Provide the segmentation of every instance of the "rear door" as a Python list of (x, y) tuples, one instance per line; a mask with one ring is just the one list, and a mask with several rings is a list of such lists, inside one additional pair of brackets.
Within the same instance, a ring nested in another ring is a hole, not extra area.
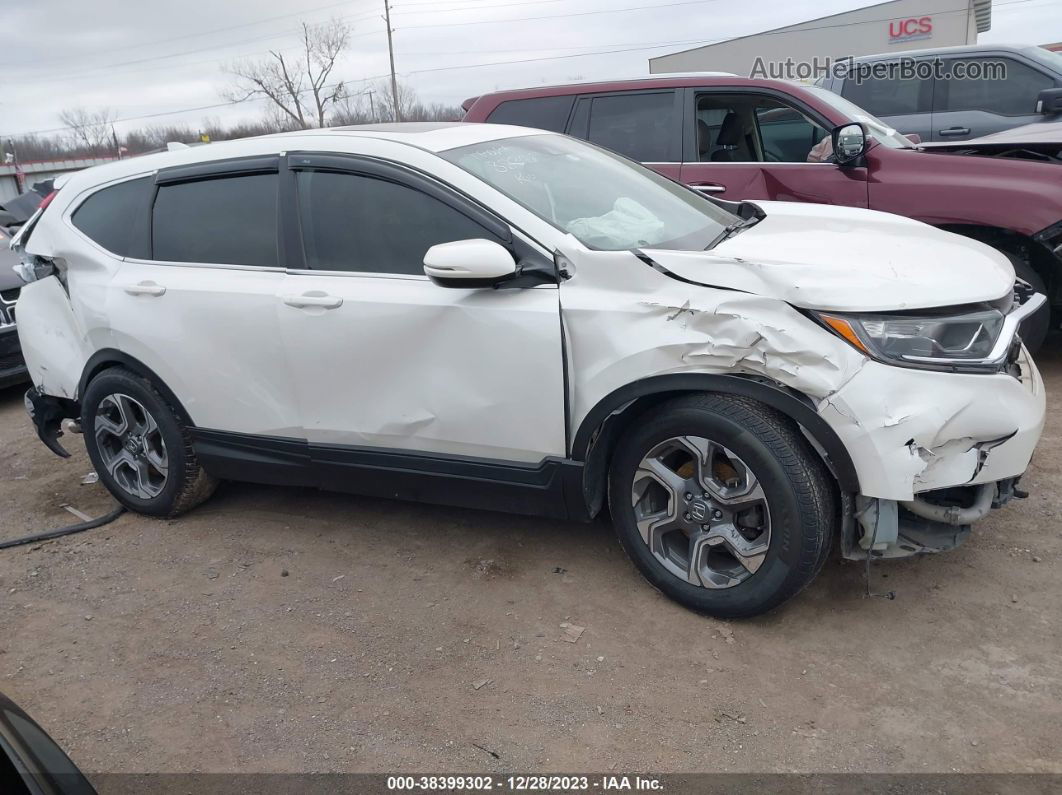
[(753, 92), (743, 89), (712, 88), (708, 89), (687, 89), (683, 145), (684, 159), (680, 175), (681, 181), (705, 194), (733, 201), (752, 199), (810, 202), (867, 207), (866, 168), (841, 168), (825, 160), (830, 153), (830, 125), (812, 110), (787, 95), (767, 90)]
[(557, 284), (507, 289), (454, 289), (435, 285), (423, 273), (423, 256), (432, 244), (484, 237), (506, 246), (520, 258), (552, 258), (523, 239), (498, 218), (435, 180), (391, 163), (354, 156), (323, 154), (290, 154), (292, 213), (304, 261), (285, 275), (281, 301), (281, 316), (288, 364), (298, 396), (304, 430), (325, 482), (364, 455), (456, 456), (529, 464), (565, 454), (564, 377)]
[[(294, 395), (282, 353), (277, 304), (284, 274), (278, 244), (278, 158), (273, 155), (161, 170), (151, 185), (154, 200), (143, 203), (145, 240), (136, 242), (109, 285), (104, 312), (111, 323), (110, 340), (100, 340), (98, 347), (114, 347), (144, 362), (174, 392), (199, 428), (272, 436), (299, 437), (301, 433)], [(130, 226), (142, 227), (136, 216), (123, 219)], [(81, 213), (90, 208), (86, 205), (72, 216), (76, 227)]]
[(656, 89), (583, 95), (576, 100), (568, 128), (568, 134), (589, 141), (639, 162), (673, 179), (678, 179), (680, 174), (682, 139), (682, 90)]
[(1010, 57), (986, 57), (945, 59), (946, 77), (939, 81), (934, 100), (934, 141), (955, 141), (979, 137), (1033, 122), (1042, 121), (1044, 117), (1035, 111), (1039, 91), (1056, 86), (1056, 79), (1037, 67)]

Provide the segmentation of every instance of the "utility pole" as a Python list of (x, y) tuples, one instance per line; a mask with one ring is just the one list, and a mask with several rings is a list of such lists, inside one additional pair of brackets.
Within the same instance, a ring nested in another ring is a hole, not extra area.
[(374, 95), (375, 91), (371, 88), (367, 88), (364, 93), (368, 95), (370, 104), (371, 120), (375, 124), (377, 120), (375, 110), (374, 99)]
[(392, 36), (392, 29), (390, 19), (390, 11), (389, 0), (384, 0), (385, 13), (384, 17), (386, 25), (390, 65), (390, 75), (395, 121), (402, 122), (395, 70), (393, 45)]

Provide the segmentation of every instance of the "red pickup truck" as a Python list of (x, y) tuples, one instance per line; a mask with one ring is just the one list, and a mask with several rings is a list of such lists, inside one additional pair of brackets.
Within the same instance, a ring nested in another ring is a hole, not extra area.
[[(1062, 319), (1062, 167), (1057, 163), (998, 157), (984, 157), (922, 148), (855, 105), (826, 89), (783, 82), (724, 76), (688, 75), (496, 92), (465, 101), (465, 121), (515, 124), (566, 133), (610, 148), (709, 195), (727, 200), (762, 199), (848, 205), (901, 214), (992, 245), (1012, 260), (1017, 274), (1049, 297), (1050, 308), (1031, 318), (1023, 333), (1030, 350), (1039, 346), (1048, 330)], [(833, 129), (858, 122), (867, 134), (866, 146), (860, 156), (838, 165), (830, 147)]]

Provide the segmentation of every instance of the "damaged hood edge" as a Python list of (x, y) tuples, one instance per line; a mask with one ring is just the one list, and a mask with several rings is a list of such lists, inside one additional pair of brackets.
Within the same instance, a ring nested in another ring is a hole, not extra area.
[(1014, 274), (1012, 265), (1003, 255), (980, 243), (901, 216), (853, 208), (783, 202), (756, 202), (767, 214), (764, 219), (708, 251), (698, 252), (643, 248), (643, 254), (675, 277), (706, 286), (737, 290), (785, 301), (796, 307), (821, 310), (878, 312), (930, 308), (997, 300), (1013, 290)]

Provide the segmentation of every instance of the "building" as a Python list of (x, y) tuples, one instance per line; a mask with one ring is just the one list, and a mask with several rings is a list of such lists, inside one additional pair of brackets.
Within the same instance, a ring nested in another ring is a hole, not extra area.
[[(36, 183), (45, 181), (66, 173), (110, 162), (116, 158), (111, 157), (78, 158), (46, 161), (27, 161), (18, 166), (12, 163), (0, 163), (0, 205), (32, 187)], [(18, 183), (18, 172), (21, 168), (24, 186), (20, 191)]]
[(725, 71), (744, 76), (752, 74), (758, 60), (776, 63), (790, 59), (797, 63), (821, 63), (825, 57), (838, 58), (917, 49), (975, 44), (979, 34), (991, 28), (991, 0), (892, 0), (887, 2), (763, 32), (653, 58), (649, 62), (649, 73)]

